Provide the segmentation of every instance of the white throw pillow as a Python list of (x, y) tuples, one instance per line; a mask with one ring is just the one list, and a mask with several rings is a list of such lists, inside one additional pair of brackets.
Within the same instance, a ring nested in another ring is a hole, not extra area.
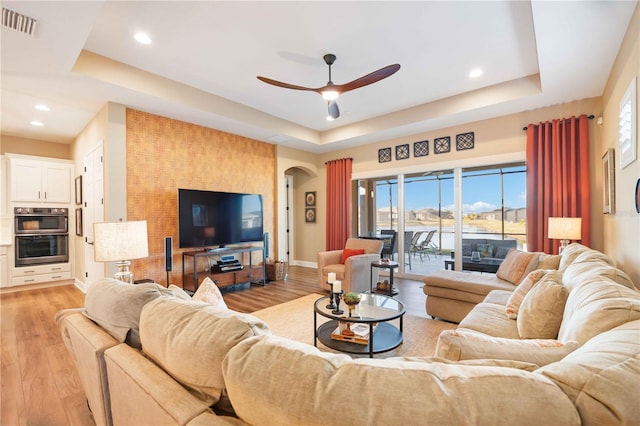
[(529, 273), (520, 283), (511, 294), (505, 306), (505, 311), (509, 319), (516, 319), (520, 305), (528, 292), (550, 271), (548, 270), (539, 269)]
[(198, 301), (206, 303), (211, 305), (216, 306), (227, 308), (227, 306), (220, 291), (214, 282), (207, 276), (202, 282), (195, 293), (192, 297), (192, 301)]
[(517, 319), (517, 326), (521, 339), (556, 339), (562, 322), (565, 307), (569, 292), (562, 284), (562, 273), (558, 271), (549, 271), (526, 295), (519, 309)]

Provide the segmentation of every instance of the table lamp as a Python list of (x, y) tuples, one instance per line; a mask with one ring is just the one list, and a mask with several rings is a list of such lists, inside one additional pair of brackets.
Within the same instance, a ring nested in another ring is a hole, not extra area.
[(549, 217), (548, 222), (548, 239), (560, 239), (559, 255), (568, 245), (570, 240), (581, 240), (581, 218), (565, 217)]
[(129, 269), (131, 259), (143, 258), (148, 256), (147, 226), (147, 221), (132, 221), (124, 222), (114, 222), (94, 223), (94, 257), (96, 262), (111, 262), (115, 261), (118, 270), (114, 276), (115, 279), (125, 282), (133, 284), (133, 274)]

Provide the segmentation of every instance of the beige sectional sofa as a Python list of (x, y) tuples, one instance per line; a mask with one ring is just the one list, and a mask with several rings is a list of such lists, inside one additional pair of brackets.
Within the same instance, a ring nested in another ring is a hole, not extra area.
[(467, 272), (442, 270), (428, 274), (423, 279), (424, 284), (423, 291), (427, 296), (426, 301), (426, 312), (432, 317), (458, 323), (479, 303), (493, 290), (513, 291), (516, 285), (530, 272), (536, 269), (557, 269), (560, 261), (560, 256), (554, 256), (541, 253), (523, 253), (513, 249), (505, 258), (496, 274), (471, 274)]
[[(428, 424), (520, 424), (524, 425), (639, 424), (640, 416), (640, 298), (625, 274), (601, 261), (587, 260), (596, 254), (588, 252), (564, 270), (563, 280), (568, 296), (560, 333), (554, 340), (567, 352), (523, 357), (517, 347), (501, 350), (501, 345), (522, 341), (513, 330), (505, 337), (499, 318), (484, 321), (498, 310), (505, 319), (506, 293), (491, 293), (458, 328), (455, 332), (502, 342), (485, 342), (489, 356), (476, 357), (471, 346), (444, 335), (438, 345), (439, 358), (426, 349), (425, 357), (374, 359), (355, 359), (343, 354), (324, 352), (309, 345), (270, 334), (268, 325), (257, 318), (165, 293), (141, 307), (139, 330), (142, 349), (135, 349), (113, 337), (79, 310), (61, 311), (57, 318), (66, 344), (75, 359), (97, 425), (181, 424), (322, 425), (335, 421), (355, 425)], [(528, 305), (523, 300), (517, 316), (523, 315)], [(489, 332), (492, 323), (500, 332)]]

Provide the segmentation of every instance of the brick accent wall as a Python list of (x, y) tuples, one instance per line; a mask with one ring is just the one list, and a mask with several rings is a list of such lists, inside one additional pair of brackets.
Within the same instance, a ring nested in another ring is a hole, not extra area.
[(127, 108), (126, 118), (127, 162), (127, 220), (148, 220), (149, 257), (131, 262), (136, 279), (149, 278), (166, 285), (166, 275), (164, 267), (164, 238), (170, 235), (173, 239), (173, 269), (169, 281), (180, 286), (182, 282), (182, 250), (178, 246), (177, 188), (262, 194), (263, 198), (264, 214), (264, 231), (270, 233), (270, 241), (274, 241), (276, 178), (276, 150), (274, 145), (205, 127)]

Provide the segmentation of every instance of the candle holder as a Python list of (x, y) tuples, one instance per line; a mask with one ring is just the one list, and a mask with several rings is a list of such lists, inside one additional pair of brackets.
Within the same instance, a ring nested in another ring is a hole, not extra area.
[(326, 308), (332, 310), (337, 308), (336, 304), (334, 302), (333, 283), (334, 282), (328, 282), (331, 288), (330, 291), (330, 303), (326, 305)]
[(334, 293), (335, 297), (336, 307), (333, 311), (332, 309), (332, 314), (337, 315), (341, 315), (345, 312), (339, 308), (340, 301), (343, 294), (343, 291), (342, 291), (338, 293)]

